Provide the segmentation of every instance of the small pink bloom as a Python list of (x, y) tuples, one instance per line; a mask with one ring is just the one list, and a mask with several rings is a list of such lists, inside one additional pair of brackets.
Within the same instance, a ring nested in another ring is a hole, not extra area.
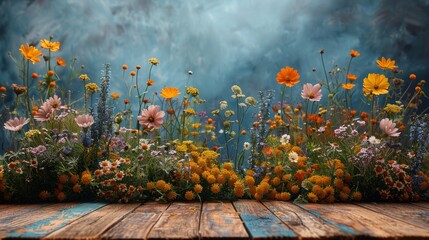
[(391, 137), (398, 137), (400, 134), (399, 129), (394, 127), (397, 125), (391, 120), (387, 118), (385, 118), (380, 121), (380, 127), (383, 131), (386, 134)]
[(55, 110), (49, 102), (45, 102), (38, 110), (37, 114), (34, 117), (35, 120), (42, 122), (50, 120), (53, 115), (53, 114)]
[(321, 85), (319, 84), (313, 85), (309, 83), (305, 84), (304, 83), (303, 89), (301, 93), (301, 97), (304, 99), (307, 99), (311, 101), (320, 101), (322, 97)]
[(10, 119), (4, 124), (4, 128), (10, 131), (17, 132), (15, 131), (20, 131), (23, 127), (25, 125), (29, 122), (29, 119), (23, 117), (21, 118), (16, 117), (12, 119)]
[(92, 115), (86, 114), (82, 114), (84, 115), (80, 115), (75, 118), (75, 121), (79, 127), (83, 128), (87, 128), (94, 124), (94, 119)]
[(147, 108), (149, 109), (143, 109), (142, 112), (141, 116), (137, 117), (139, 121), (140, 125), (142, 125), (148, 127), (152, 127), (158, 129), (159, 129), (161, 125), (163, 122), (163, 117), (165, 116), (165, 112), (159, 110), (159, 106), (155, 105), (152, 105)]
[(56, 95), (53, 96), (55, 97), (50, 97), (47, 101), (46, 99), (46, 103), (50, 103), (49, 104), (52, 108), (56, 110), (60, 110), (61, 106), (61, 98), (60, 98)]

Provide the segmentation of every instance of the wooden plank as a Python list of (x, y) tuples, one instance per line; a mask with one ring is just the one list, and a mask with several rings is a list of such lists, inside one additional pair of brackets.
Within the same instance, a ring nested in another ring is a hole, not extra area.
[(126, 215), (132, 211), (141, 204), (110, 204), (95, 211), (77, 220), (61, 229), (58, 230), (48, 235), (45, 239), (97, 239), (108, 229), (113, 225), (119, 221)]
[(332, 238), (340, 238), (351, 237), (356, 232), (348, 231), (344, 231), (337, 227), (310, 213), (296, 205), (292, 203), (286, 202), (274, 201), (263, 202), (263, 204), (272, 212), (295, 232), (298, 234), (300, 239)]
[[(104, 203), (83, 203), (76, 206), (70, 208), (64, 209), (58, 212), (54, 215), (50, 217), (43, 219), (28, 225), (6, 235), (6, 237), (10, 237), (39, 238), (44, 236), (50, 233), (63, 227), (76, 219), (97, 209), (101, 207), (107, 205)], [(31, 212), (27, 217), (32, 216)]]
[(11, 205), (3, 205), (3, 207), (0, 211), (1, 213), (0, 218), (0, 222), (6, 222), (10, 221), (20, 215), (28, 214), (32, 211), (48, 206), (48, 204), (18, 204), (14, 205), (10, 204)]
[(388, 216), (396, 219), (422, 228), (429, 229), (429, 209), (423, 208), (415, 205), (404, 203), (385, 203), (381, 204), (373, 203), (362, 203), (358, 205), (374, 211)]
[(420, 207), (427, 208), (429, 209), (429, 202), (417, 202), (415, 203), (411, 203), (413, 204)]
[(238, 214), (235, 210), (233, 205), (229, 202), (205, 202), (202, 209), (200, 225), (200, 231), (201, 239), (249, 239), (249, 235), (248, 235), (244, 226)]
[(29, 215), (26, 214), (10, 215), (6, 218), (3, 218), (0, 222), (0, 238), (6, 237), (8, 233), (14, 232), (26, 226), (33, 224), (37, 222), (51, 217), (66, 209), (73, 207), (77, 205), (77, 203), (64, 203), (62, 204), (58, 204), (48, 205), (29, 212), (28, 211)]
[(128, 215), (117, 224), (113, 227), (103, 234), (102, 239), (145, 239), (149, 232), (159, 219), (163, 212), (167, 209), (170, 204), (152, 203), (146, 203), (136, 209)]
[(367, 238), (367, 237), (371, 237), (395, 239), (404, 239), (429, 238), (429, 229), (424, 229), (392, 218), (382, 214), (377, 213), (371, 210), (352, 204), (340, 204), (302, 204), (301, 207), (320, 217), (344, 231), (348, 232), (349, 231), (357, 232), (357, 235)]
[(178, 202), (170, 205), (168, 209), (164, 212), (158, 221), (149, 233), (147, 239), (198, 239), (199, 237), (198, 231), (200, 215), (200, 210), (201, 206), (200, 203), (178, 203)]
[(245, 225), (249, 233), (253, 239), (257, 239), (276, 238), (280, 237), (285, 238), (294, 238), (298, 236), (295, 233), (279, 219), (274, 215), (263, 205), (259, 202), (254, 200), (240, 200), (233, 203)]

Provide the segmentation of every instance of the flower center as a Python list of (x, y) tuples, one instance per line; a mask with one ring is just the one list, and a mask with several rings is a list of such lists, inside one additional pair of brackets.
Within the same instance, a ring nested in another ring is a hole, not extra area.
[(155, 119), (153, 117), (149, 117), (148, 120), (150, 122), (154, 122)]
[(314, 94), (309, 94), (308, 97), (309, 99), (313, 99), (315, 97)]
[(376, 90), (380, 87), (378, 85), (374, 85), (374, 89)]

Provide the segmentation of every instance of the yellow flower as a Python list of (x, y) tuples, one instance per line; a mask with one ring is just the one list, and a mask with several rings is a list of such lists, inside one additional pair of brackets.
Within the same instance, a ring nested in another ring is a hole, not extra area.
[(82, 81), (86, 81), (90, 80), (89, 76), (86, 74), (81, 74), (79, 77), (80, 80)]
[(312, 192), (311, 192), (307, 194), (307, 198), (308, 197), (310, 201), (314, 203), (318, 201), (318, 197)]
[(51, 50), (49, 51), (55, 52), (59, 50), (60, 48), (60, 42), (51, 42), (50, 40), (44, 39), (45, 40), (40, 40), (40, 44), (42, 48), (47, 49)]
[(387, 104), (385, 108), (384, 107), (384, 111), (388, 112), (389, 113), (397, 114), (397, 113), (401, 112), (402, 108), (402, 107), (399, 106), (394, 104)]
[(378, 67), (379, 67), (384, 70), (393, 70), (398, 67), (395, 64), (395, 60), (390, 60), (392, 59), (388, 58), (387, 61), (385, 57), (382, 57), (381, 60), (376, 60)]
[(170, 191), (167, 195), (168, 200), (172, 200), (176, 199), (177, 195), (175, 192)]
[(89, 185), (91, 183), (92, 179), (91, 173), (88, 171), (84, 171), (81, 176), (81, 183), (84, 185)]
[(187, 191), (185, 194), (185, 199), (190, 201), (194, 199), (195, 197), (194, 192), (190, 191)]
[(216, 184), (212, 184), (211, 188), (211, 192), (215, 194), (219, 193), (221, 189), (220, 188), (219, 184), (215, 183)]
[(25, 136), (26, 138), (30, 138), (36, 135), (38, 135), (42, 133), (38, 130), (30, 130), (26, 132), (25, 131)]
[(112, 93), (111, 96), (114, 100), (117, 100), (120, 96), (120, 94), (118, 93)]
[(366, 95), (371, 94), (375, 95), (386, 94), (388, 93), (388, 89), (390, 85), (387, 78), (383, 75), (381, 74), (377, 74), (373, 73), (375, 74), (368, 74), (368, 77), (363, 80), (363, 91)]
[(19, 49), (23, 56), (28, 60), (35, 64), (35, 62), (40, 62), (39, 56), (42, 56), (42, 52), (35, 47), (34, 46), (30, 46), (27, 42), (27, 46), (26, 46), (22, 44)]
[(184, 110), (185, 115), (189, 116), (194, 115), (196, 115), (196, 113), (194, 109), (192, 108), (188, 108)]
[(200, 193), (201, 193), (203, 189), (202, 185), (198, 184), (197, 183), (194, 187), (194, 191), (199, 194)]
[(179, 95), (180, 93), (180, 92), (177, 88), (171, 87), (166, 87), (161, 90), (161, 92), (160, 96), (164, 98), (169, 99), (173, 98)]
[(155, 66), (159, 64), (161, 62), (156, 58), (150, 58), (148, 61), (149, 63), (155, 65)]
[(186, 93), (194, 97), (198, 96), (199, 94), (199, 90), (196, 88), (192, 87), (188, 87), (186, 90)]
[(351, 83), (345, 83), (347, 84), (342, 84), (342, 87), (346, 90), (350, 90), (356, 85)]
[(90, 92), (93, 93), (97, 92), (99, 88), (97, 84), (95, 83), (89, 83), (85, 85), (85, 89)]

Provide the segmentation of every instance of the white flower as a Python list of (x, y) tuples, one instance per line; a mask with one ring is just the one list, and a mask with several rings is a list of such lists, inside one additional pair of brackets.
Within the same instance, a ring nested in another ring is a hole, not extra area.
[(280, 140), (281, 144), (288, 144), (290, 140), (290, 136), (291, 135), (285, 134), (281, 136)]
[(223, 110), (227, 108), (228, 106), (227, 101), (221, 101), (220, 104), (220, 110)]
[(219, 134), (223, 134), (224, 132), (223, 128), (222, 130), (221, 128), (219, 131)]
[(415, 153), (411, 151), (412, 152), (410, 152), (407, 154), (409, 158), (411, 158), (415, 157)]
[(249, 150), (250, 148), (250, 143), (249, 142), (245, 142), (243, 145), (244, 150)]
[(368, 142), (374, 145), (376, 145), (380, 144), (381, 140), (380, 142), (380, 139), (378, 139), (374, 136), (371, 136), (368, 140)]
[(239, 103), (239, 106), (241, 107), (245, 107), (248, 106), (244, 103)]
[(288, 155), (289, 160), (293, 163), (297, 163), (298, 161), (298, 157), (299, 157), (297, 153), (293, 151), (291, 151)]
[(316, 130), (318, 131), (316, 132), (323, 133), (327, 130), (322, 126), (318, 128), (320, 129)]

